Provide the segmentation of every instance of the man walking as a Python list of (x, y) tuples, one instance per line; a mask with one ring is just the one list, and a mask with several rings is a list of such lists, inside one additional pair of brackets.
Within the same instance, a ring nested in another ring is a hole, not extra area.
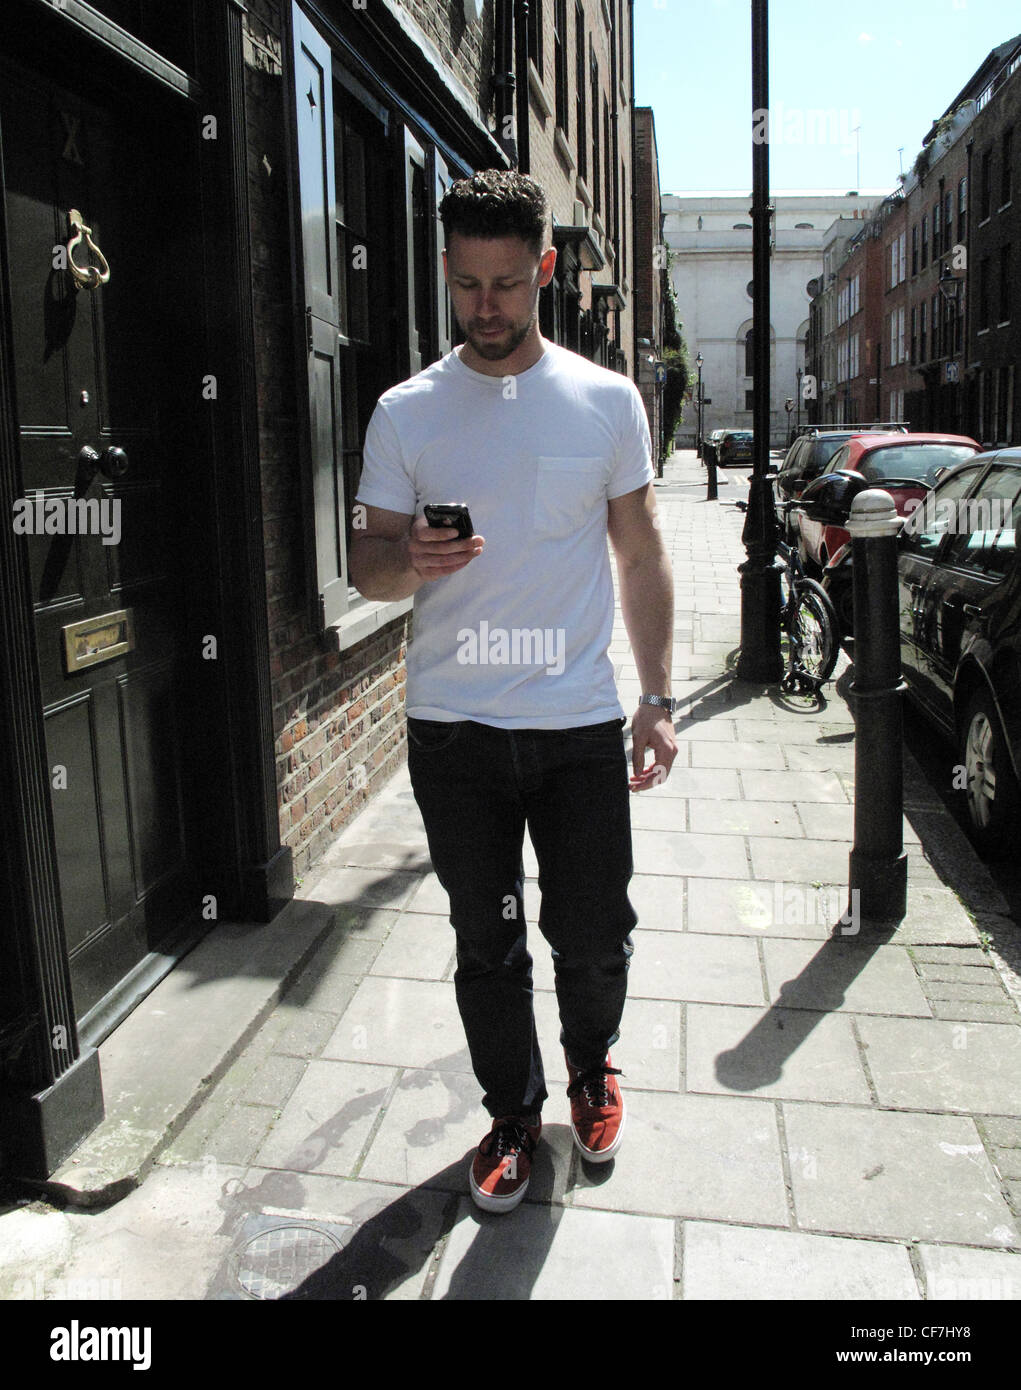
[[(656, 524), (649, 433), (642, 399), (633, 382), (541, 337), (537, 324), (538, 291), (551, 280), (556, 259), (546, 195), (535, 181), (515, 172), (487, 170), (452, 185), (440, 207), (446, 241), (444, 272), (465, 344), (381, 396), (367, 430), (350, 567), (353, 583), (369, 599), (395, 599), (415, 593), (414, 632), (407, 659), (409, 772), (438, 878), (448, 894), (457, 955), (455, 990), (473, 1065), (492, 1124), (473, 1159), (469, 1183), (475, 1203), (490, 1211), (509, 1211), (524, 1197), (547, 1094), (532, 1008), (532, 959), (526, 947), (522, 846), (526, 823), (539, 865), (540, 930), (552, 948), (575, 1144), (589, 1161), (613, 1158), (624, 1134), (624, 1104), (608, 1049), (618, 1040), (636, 915), (626, 893), (632, 870), (628, 768), (623, 739), (624, 718), (607, 653), (615, 609), (606, 535), (616, 554), (622, 611), (645, 693), (634, 715), (631, 790), (641, 791), (666, 778), (677, 751), (670, 695), (673, 589), (669, 562)], [(424, 505), (466, 502), (476, 534), (461, 540), (453, 528), (429, 528)]]

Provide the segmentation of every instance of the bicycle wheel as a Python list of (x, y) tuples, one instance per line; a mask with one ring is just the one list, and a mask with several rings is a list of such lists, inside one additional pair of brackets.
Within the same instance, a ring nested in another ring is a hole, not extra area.
[(828, 680), (835, 666), (839, 652), (839, 625), (832, 602), (821, 585), (815, 580), (803, 578), (795, 583), (794, 597), (787, 610), (785, 627), (793, 650), (794, 666), (819, 685)]

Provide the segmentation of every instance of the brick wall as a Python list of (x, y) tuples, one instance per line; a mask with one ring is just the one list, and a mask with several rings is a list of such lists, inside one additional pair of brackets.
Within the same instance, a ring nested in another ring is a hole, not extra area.
[[(627, 262), (630, 269), (634, 246), (631, 210), (634, 172), (631, 166), (630, 129), (630, 49), (625, 35), (622, 69), (618, 58), (618, 75), (628, 101), (622, 105), (619, 93), (611, 91), (611, 37), (606, 27), (600, 0), (582, 0), (586, 41), (586, 140), (589, 150), (587, 188), (592, 191), (590, 86), (588, 76), (588, 51), (591, 38), (599, 67), (600, 175), (602, 180), (604, 134), (602, 100), (608, 98), (611, 115), (618, 111), (618, 168), (619, 226), (626, 229)], [(530, 95), (530, 173), (548, 193), (553, 211), (559, 223), (574, 224), (574, 205), (581, 196), (577, 187), (577, 168), (570, 168), (554, 144), (556, 100), (553, 0), (543, 0), (543, 59), (542, 88), (552, 113), (547, 116), (534, 95)], [(575, 0), (567, 0), (568, 144), (576, 157), (575, 101), (576, 43)], [(633, 375), (633, 284), (627, 293), (627, 308), (619, 315), (610, 316), (610, 337), (626, 353), (629, 375)], [(624, 284), (624, 270), (608, 259), (602, 271), (580, 274), (581, 309), (591, 308), (590, 282)], [(606, 238), (596, 237), (604, 251), (611, 245), (612, 227), (604, 188), (599, 209), (605, 228)], [(624, 164), (626, 187), (620, 188), (620, 161)], [(626, 5), (619, 10), (626, 24)], [(609, 0), (616, 13), (617, 0)]]
[(636, 167), (634, 171), (636, 199), (634, 232), (635, 242), (635, 310), (637, 335), (658, 344), (659, 330), (659, 292), (660, 274), (655, 264), (654, 249), (660, 242), (660, 200), (651, 108), (636, 108), (634, 115), (635, 121)]
[(246, 102), (256, 367), (271, 680), (281, 842), (292, 847), (298, 877), (326, 848), (331, 838), (399, 766), (406, 751), (403, 690), (408, 618), (401, 618), (349, 650), (338, 652), (312, 630), (306, 611), (298, 453), (285, 140), (281, 7), (270, 0), (250, 0), (245, 23)]
[(489, 113), (492, 105), (492, 87), (489, 57), (493, 51), (494, 7), (490, 0), (485, 6), (481, 21), (466, 22), (463, 0), (387, 0), (392, 5), (398, 4), (412, 17), (419, 28), (436, 49), (450, 71), (477, 102), (480, 112)]

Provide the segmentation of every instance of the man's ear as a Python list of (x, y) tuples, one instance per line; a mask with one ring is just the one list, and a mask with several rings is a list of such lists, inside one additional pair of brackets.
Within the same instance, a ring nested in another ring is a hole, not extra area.
[(556, 247), (550, 247), (543, 254), (540, 261), (540, 270), (539, 284), (542, 288), (549, 283), (553, 275), (557, 257), (557, 251)]

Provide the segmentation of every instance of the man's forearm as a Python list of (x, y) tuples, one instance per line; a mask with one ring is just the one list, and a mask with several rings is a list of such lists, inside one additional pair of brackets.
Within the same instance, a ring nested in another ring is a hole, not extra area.
[(672, 572), (669, 559), (664, 549), (660, 548), (650, 552), (640, 563), (628, 566), (618, 562), (618, 577), (622, 614), (636, 662), (640, 682), (645, 693), (669, 695), (671, 691), (674, 592)]
[(425, 581), (411, 565), (407, 536), (392, 540), (379, 537), (356, 536), (349, 558), (350, 579), (365, 598), (377, 600), (397, 600), (414, 594)]

